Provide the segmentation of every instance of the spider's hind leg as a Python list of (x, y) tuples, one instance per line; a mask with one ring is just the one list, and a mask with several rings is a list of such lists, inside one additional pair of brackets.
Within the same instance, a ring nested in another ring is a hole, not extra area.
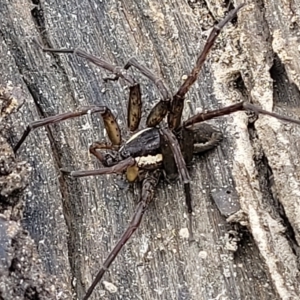
[(160, 170), (157, 170), (152, 173), (147, 173), (145, 177), (142, 182), (142, 189), (140, 198), (135, 210), (135, 212), (127, 228), (124, 232), (115, 246), (105, 260), (93, 281), (91, 285), (88, 289), (83, 299), (84, 300), (89, 299), (93, 291), (103, 276), (115, 259), (119, 253), (133, 234), (138, 228), (142, 220), (144, 214), (149, 204), (153, 199), (155, 190), (159, 180), (160, 176)]
[(192, 130), (193, 132), (194, 141), (193, 154), (197, 154), (205, 152), (214, 148), (222, 141), (223, 137), (222, 133), (210, 125), (206, 123), (199, 123), (201, 124), (196, 124), (190, 127), (186, 128), (186, 130)]
[(223, 137), (222, 133), (212, 126), (208, 124), (204, 123), (200, 123), (187, 126), (183, 126), (180, 130), (175, 133), (180, 144), (181, 151), (185, 161), (186, 165), (190, 165), (193, 159), (193, 155), (202, 153), (212, 149), (218, 145), (222, 141)]

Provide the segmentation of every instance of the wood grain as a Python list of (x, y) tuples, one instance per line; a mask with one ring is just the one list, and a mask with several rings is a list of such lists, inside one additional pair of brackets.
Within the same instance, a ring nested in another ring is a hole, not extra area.
[[(266, 117), (255, 118), (241, 112), (211, 122), (223, 132), (225, 141), (216, 149), (196, 158), (190, 171), (192, 183), (194, 243), (189, 244), (184, 234), (188, 224), (182, 184), (161, 183), (157, 190), (155, 200), (144, 217), (141, 227), (119, 256), (91, 299), (296, 299), (300, 293), (299, 286), (298, 245), (300, 241), (299, 192), (300, 179), (299, 158), (299, 127)], [(133, 56), (160, 76), (175, 94), (183, 78), (191, 69), (213, 23), (221, 19), (226, 9), (221, 1), (121, 1), (42, 1), (32, 4), (27, 1), (5, 1), (1, 2), (1, 62), (5, 71), (1, 75), (1, 85), (10, 83), (23, 89), (25, 103), (14, 117), (14, 143), (30, 121), (92, 104), (107, 105), (117, 116), (123, 130), (123, 139), (129, 138), (126, 126), (128, 88), (123, 81), (104, 83), (103, 78), (109, 74), (74, 56), (45, 54), (33, 42), (34, 38), (40, 38), (47, 47), (78, 47), (120, 66)], [(91, 169), (97, 167), (97, 162), (87, 153), (90, 143), (105, 137), (100, 118), (85, 117), (33, 132), (17, 156), (33, 165), (30, 187), (25, 192), (26, 204), (23, 223), (33, 237), (48, 272), (54, 274), (69, 286), (80, 300), (105, 258), (124, 230), (134, 210), (139, 190), (131, 188), (116, 176), (105, 176), (76, 180), (64, 177), (59, 172), (60, 167), (75, 169)], [(264, 108), (299, 118), (299, 47), (298, 26), (299, 6), (279, 0), (249, 3), (239, 14), (235, 25), (229, 24), (221, 34), (197, 82), (187, 96), (185, 119), (198, 109), (207, 110), (247, 100)], [(220, 188), (227, 188), (236, 192), (243, 212), (242, 227), (228, 224), (215, 205), (211, 193)], [(142, 86), (143, 100), (143, 126), (148, 112), (160, 97), (156, 87), (137, 72), (132, 72)], [(240, 240), (236, 252), (227, 244), (235, 231)], [(109, 288), (109, 284), (118, 289), (115, 294)]]

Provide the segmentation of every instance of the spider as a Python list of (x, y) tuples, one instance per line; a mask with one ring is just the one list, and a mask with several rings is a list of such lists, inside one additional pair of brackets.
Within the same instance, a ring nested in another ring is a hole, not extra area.
[[(89, 54), (80, 49), (54, 49), (41, 47), (44, 52), (68, 53), (77, 55), (109, 71), (115, 76), (113, 80), (121, 78), (130, 85), (130, 92), (128, 104), (128, 128), (135, 133), (123, 145), (119, 126), (114, 116), (107, 106), (93, 106), (84, 108), (77, 112), (70, 112), (50, 117), (30, 123), (19, 141), (13, 149), (16, 153), (33, 129), (91, 113), (101, 113), (110, 143), (96, 142), (90, 146), (90, 152), (103, 164), (103, 168), (96, 170), (72, 171), (62, 170), (62, 172), (74, 177), (119, 173), (125, 172), (129, 182), (140, 181), (142, 184), (142, 192), (134, 215), (128, 227), (113, 250), (111, 251), (83, 299), (87, 300), (102, 277), (128, 240), (140, 224), (145, 210), (154, 197), (154, 190), (162, 174), (171, 178), (178, 173), (184, 187), (188, 212), (192, 213), (192, 207), (190, 193), (190, 179), (187, 167), (195, 153), (200, 153), (216, 147), (222, 139), (222, 134), (207, 124), (201, 122), (242, 110), (251, 110), (255, 112), (265, 114), (283, 120), (300, 124), (300, 122), (274, 113), (263, 110), (249, 103), (242, 102), (220, 109), (204, 113), (198, 113), (181, 124), (181, 119), (185, 96), (198, 77), (201, 68), (217, 37), (224, 26), (233, 19), (244, 5), (242, 4), (233, 10), (215, 26), (210, 34), (202, 52), (197, 59), (196, 65), (182, 85), (174, 95), (170, 93), (168, 87), (148, 69), (141, 65), (134, 59), (130, 59), (124, 68), (115, 66)], [(126, 70), (133, 66), (156, 84), (163, 98), (151, 110), (146, 122), (147, 128), (137, 131), (141, 117), (141, 98), (140, 87)], [(105, 154), (101, 150), (111, 150), (113, 154)], [(163, 122), (167, 116), (167, 127)]]

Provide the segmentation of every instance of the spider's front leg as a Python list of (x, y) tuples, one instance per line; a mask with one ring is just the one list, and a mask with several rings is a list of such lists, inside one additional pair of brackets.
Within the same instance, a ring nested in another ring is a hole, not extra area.
[(236, 8), (228, 13), (226, 17), (222, 20), (215, 26), (213, 28), (208, 38), (202, 51), (197, 59), (196, 65), (186, 79), (177, 92), (174, 96), (172, 100), (170, 108), (170, 112), (168, 116), (168, 120), (169, 128), (176, 129), (180, 126), (183, 108), (185, 96), (191, 87), (197, 79), (201, 69), (216, 39), (225, 25), (231, 21), (236, 16), (238, 12), (245, 4), (241, 4)]
[(162, 172), (158, 169), (154, 171), (147, 173), (142, 183), (142, 190), (139, 202), (137, 206), (134, 214), (126, 230), (122, 235), (120, 239), (116, 245), (112, 250), (104, 262), (103, 265), (96, 276), (83, 299), (84, 300), (88, 300), (97, 284), (99, 283), (103, 276), (117, 256), (118, 254), (139, 226), (142, 220), (142, 218), (149, 204), (153, 199), (155, 189), (158, 183), (161, 173)]

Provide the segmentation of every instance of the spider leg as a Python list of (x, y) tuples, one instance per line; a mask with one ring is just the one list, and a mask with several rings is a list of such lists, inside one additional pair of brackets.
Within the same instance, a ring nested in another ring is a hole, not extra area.
[(169, 128), (173, 129), (177, 129), (180, 125), (183, 108), (185, 95), (186, 95), (190, 88), (194, 83), (197, 79), (200, 71), (216, 39), (225, 25), (233, 19), (237, 14), (237, 12), (246, 4), (241, 4), (236, 8), (228, 13), (226, 17), (222, 20), (215, 26), (213, 28), (211, 32), (201, 53), (197, 59), (196, 65), (186, 79), (172, 99), (170, 110), (168, 117), (168, 122)]
[(152, 173), (148, 173), (142, 183), (142, 191), (140, 200), (135, 210), (135, 212), (126, 230), (122, 235), (120, 239), (116, 245), (110, 253), (104, 262), (103, 265), (89, 288), (83, 299), (84, 300), (88, 300), (94, 289), (117, 256), (120, 251), (124, 246), (129, 239), (139, 226), (141, 222), (143, 216), (147, 207), (152, 200), (154, 196), (154, 191), (157, 184), (159, 180), (160, 175), (160, 171), (157, 170)]
[(120, 78), (122, 78), (130, 84), (130, 92), (128, 106), (128, 127), (131, 131), (135, 131), (138, 128), (141, 117), (141, 104), (142, 106), (141, 98), (140, 85), (135, 83), (135, 81), (127, 72), (125, 68), (111, 64), (100, 58), (90, 54), (79, 48), (75, 49), (59, 49), (49, 48), (43, 47), (36, 39), (35, 41), (42, 50), (44, 52), (72, 54), (76, 55), (89, 61), (97, 66), (109, 71), (116, 77), (112, 78), (106, 78), (106, 80), (117, 80)]
[[(189, 241), (193, 241), (192, 218), (192, 211), (193, 213), (190, 185), (190, 178), (184, 158), (182, 153), (177, 139), (173, 133), (169, 128), (160, 128), (162, 142), (162, 148), (161, 146), (163, 157), (164, 157), (163, 162), (165, 171), (168, 172), (169, 170), (165, 168), (172, 167), (171, 169), (173, 172), (175, 167), (171, 160), (174, 159), (177, 169), (184, 186), (185, 197), (185, 201), (187, 206), (189, 217), (189, 222), (188, 226), (189, 234)], [(168, 146), (172, 153), (166, 153)], [(167, 146), (163, 144), (168, 144)]]
[(242, 102), (235, 104), (219, 109), (203, 113), (199, 113), (189, 119), (183, 123), (183, 127), (191, 126), (191, 125), (215, 118), (221, 116), (230, 114), (234, 112), (241, 111), (248, 111), (246, 110), (252, 111), (258, 114), (262, 114), (270, 116), (278, 119), (284, 121), (297, 124), (300, 125), (300, 120), (296, 120), (285, 116), (280, 115), (276, 113), (267, 111), (247, 102)]
[(113, 79), (123, 78), (126, 81), (131, 85), (135, 85), (135, 81), (134, 80), (122, 67), (111, 64), (100, 58), (90, 54), (83, 50), (78, 48), (70, 49), (66, 49), (60, 48), (62, 49), (48, 48), (43, 46), (39, 41), (35, 40), (34, 40), (37, 44), (42, 50), (44, 52), (58, 53), (73, 54), (85, 59), (98, 66), (113, 73), (113, 74), (117, 77)]
[(162, 79), (158, 77), (150, 70), (146, 67), (142, 65), (138, 62), (136, 58), (132, 57), (132, 58), (128, 60), (128, 61), (124, 67), (126, 70), (130, 68), (130, 67), (134, 67), (139, 70), (142, 74), (155, 83), (162, 96), (164, 101), (170, 100), (172, 96), (170, 92), (168, 87), (165, 84)]
[(121, 145), (121, 134), (120, 129), (115, 117), (109, 109), (105, 106), (89, 106), (91, 107), (86, 107), (76, 112), (71, 112), (63, 113), (58, 115), (52, 116), (30, 123), (27, 127), (22, 136), (14, 148), (14, 152), (16, 153), (27, 137), (31, 131), (37, 128), (45, 126), (51, 124), (58, 123), (65, 120), (74, 118), (85, 115), (91, 113), (100, 113), (104, 122), (104, 125), (109, 137), (109, 138), (113, 145)]
[[(175, 136), (171, 130), (167, 128), (161, 128), (160, 130), (162, 138), (168, 145), (172, 152), (174, 157), (175, 162), (180, 178), (184, 185), (185, 194), (186, 200), (186, 204), (188, 208), (188, 212), (192, 214), (192, 208), (190, 190), (190, 178), (185, 161), (183, 156), (178, 142)], [(164, 161), (168, 155), (164, 156), (163, 163), (164, 165)], [(164, 170), (168, 171), (166, 168)]]
[(169, 106), (172, 95), (169, 90), (169, 89), (165, 84), (162, 79), (158, 77), (150, 70), (144, 66), (142, 65), (133, 57), (128, 61), (124, 67), (124, 69), (129, 69), (130, 67), (134, 67), (139, 70), (142, 74), (152, 81), (154, 82), (162, 96), (162, 100), (157, 103), (152, 109), (149, 115), (148, 115), (146, 123), (148, 127), (154, 127), (159, 124), (166, 115), (169, 109)]
[(99, 175), (112, 174), (121, 173), (131, 167), (135, 166), (136, 162), (134, 158), (130, 157), (129, 157), (112, 166), (100, 168), (101, 169), (88, 170), (70, 171), (66, 169), (61, 169), (61, 170), (64, 174), (69, 175), (73, 177), (82, 177)]

